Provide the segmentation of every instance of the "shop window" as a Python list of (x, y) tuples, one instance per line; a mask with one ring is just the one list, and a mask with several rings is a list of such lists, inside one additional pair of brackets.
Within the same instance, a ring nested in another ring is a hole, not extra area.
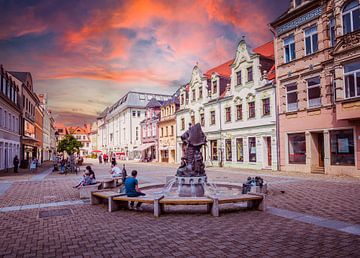
[(237, 85), (241, 85), (242, 84), (242, 80), (241, 71), (239, 71), (236, 73), (237, 79)]
[(249, 118), (255, 118), (255, 102), (253, 101), (251, 102), (249, 102), (248, 105), (249, 114)]
[(317, 26), (313, 26), (304, 30), (305, 36), (305, 51), (306, 55), (309, 55), (314, 53), (318, 51), (318, 41)]
[(289, 163), (292, 164), (305, 164), (306, 162), (306, 146), (305, 133), (300, 133), (296, 134), (289, 134), (288, 137), (289, 158)]
[(200, 122), (201, 126), (205, 126), (205, 123), (204, 114), (202, 114), (204, 113), (200, 114)]
[(310, 108), (317, 107), (321, 106), (321, 91), (320, 82), (320, 78), (319, 76), (307, 80), (308, 88), (308, 107)]
[(349, 98), (358, 97), (360, 96), (360, 61), (359, 61), (357, 62), (356, 62), (344, 65), (345, 86), (345, 98)]
[(256, 162), (256, 138), (254, 137), (250, 137), (248, 138), (249, 152), (249, 162)]
[(210, 114), (211, 119), (210, 124), (213, 125), (215, 124), (215, 111), (211, 111)]
[(353, 130), (351, 129), (347, 129), (349, 130), (336, 130), (330, 131), (331, 158), (331, 165), (355, 165), (354, 138)]
[(238, 104), (237, 106), (236, 104), (237, 116), (236, 115), (237, 119), (238, 120), (242, 120), (242, 104)]
[(290, 36), (284, 39), (284, 61), (285, 63), (289, 63), (290, 62), (296, 58), (295, 49), (295, 42), (294, 35), (290, 35)]
[(270, 114), (270, 98), (267, 98), (262, 100), (263, 104), (263, 116), (271, 115)]
[(253, 81), (253, 67), (249, 67), (248, 69), (247, 67), (248, 81), (249, 82)]
[(342, 13), (343, 21), (343, 34), (347, 34), (357, 30), (360, 28), (360, 7), (359, 2), (358, 0), (354, 0), (345, 5), (343, 9), (343, 15)]
[(226, 157), (226, 161), (232, 161), (232, 152), (231, 139), (226, 139), (225, 142)]
[(226, 109), (225, 107), (226, 118), (226, 122), (231, 122), (231, 107), (227, 107)]
[(237, 140), (236, 138), (236, 143), (237, 157), (237, 161), (239, 162), (243, 162), (244, 160), (243, 145), (243, 140), (242, 138), (238, 138)]
[(211, 148), (211, 158), (213, 161), (217, 161), (218, 159), (218, 155), (217, 140), (212, 140), (211, 142), (210, 140)]
[(298, 100), (297, 85), (295, 84), (291, 84), (286, 86), (287, 95), (287, 110), (288, 112), (297, 111), (298, 109)]

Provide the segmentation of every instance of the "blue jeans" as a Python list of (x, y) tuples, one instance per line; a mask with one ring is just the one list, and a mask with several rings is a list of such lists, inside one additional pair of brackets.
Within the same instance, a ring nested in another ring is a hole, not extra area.
[[(133, 197), (144, 196), (147, 194), (140, 192), (134, 192), (136, 193), (131, 193), (127, 195), (129, 197)], [(133, 209), (134, 205), (134, 201), (131, 201), (130, 204), (130, 205)], [(140, 207), (142, 203), (140, 202), (138, 202), (136, 206), (138, 208)]]

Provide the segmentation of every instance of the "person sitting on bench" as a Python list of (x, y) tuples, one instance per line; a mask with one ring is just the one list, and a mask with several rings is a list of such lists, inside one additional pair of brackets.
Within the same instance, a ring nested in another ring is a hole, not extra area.
[[(139, 190), (138, 185), (138, 180), (136, 179), (137, 173), (136, 169), (135, 171), (134, 169), (131, 173), (132, 176), (127, 178), (125, 182), (126, 193), (128, 197), (132, 197), (145, 196), (145, 193), (143, 193)], [(138, 202), (136, 206), (136, 209), (138, 210), (142, 209), (140, 207), (142, 203), (140, 202)], [(134, 201), (130, 202), (130, 207), (128, 208), (133, 209), (134, 207)]]

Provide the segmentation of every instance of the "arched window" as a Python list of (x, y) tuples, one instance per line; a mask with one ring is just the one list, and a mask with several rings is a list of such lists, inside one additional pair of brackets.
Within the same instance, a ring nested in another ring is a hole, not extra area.
[(360, 9), (359, 0), (353, 0), (355, 1), (351, 1), (344, 6), (343, 11), (343, 33), (346, 34), (350, 33), (359, 29), (360, 29)]

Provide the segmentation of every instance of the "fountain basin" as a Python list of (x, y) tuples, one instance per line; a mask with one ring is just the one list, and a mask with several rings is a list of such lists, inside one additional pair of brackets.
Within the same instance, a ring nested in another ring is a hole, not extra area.
[(205, 193), (204, 184), (208, 183), (207, 182), (207, 178), (206, 176), (194, 177), (182, 177), (176, 176), (175, 179), (175, 183), (177, 184), (178, 188), (178, 193), (179, 197), (203, 197)]

